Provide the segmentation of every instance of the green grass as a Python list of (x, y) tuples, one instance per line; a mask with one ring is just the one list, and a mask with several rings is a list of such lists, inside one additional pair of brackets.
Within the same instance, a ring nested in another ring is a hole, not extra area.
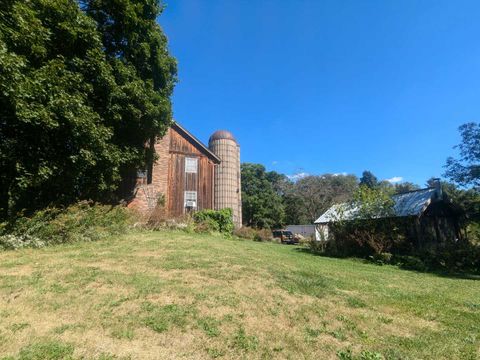
[(355, 260), (326, 258), (312, 255), (297, 247), (175, 232), (134, 233), (101, 241), (0, 253), (0, 359), (66, 359), (157, 359), (161, 358), (280, 359), (480, 359), (480, 280), (450, 277), (402, 270), (392, 266), (378, 266)]

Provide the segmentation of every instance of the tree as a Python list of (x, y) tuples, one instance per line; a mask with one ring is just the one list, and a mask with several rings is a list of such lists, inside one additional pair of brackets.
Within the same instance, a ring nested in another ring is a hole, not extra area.
[(379, 189), (371, 188), (365, 185), (361, 185), (355, 192), (351, 201), (350, 202), (350, 207), (358, 209), (358, 218), (360, 221), (371, 220), (375, 221), (380, 218), (386, 218), (394, 216), (394, 201), (391, 196), (392, 194), (390, 189)]
[[(2, 3), (0, 16), (0, 217), (11, 216), (22, 210), (32, 211), (50, 204), (68, 204), (81, 199), (113, 201), (123, 172), (147, 161), (146, 142), (155, 135), (161, 135), (167, 129), (170, 119), (170, 95), (175, 78), (174, 61), (165, 52), (155, 51), (155, 47), (142, 43), (142, 51), (155, 53), (155, 59), (165, 61), (164, 67), (145, 66), (152, 71), (140, 70), (140, 55), (137, 65), (120, 55), (114, 56), (108, 52), (104, 34), (97, 29), (97, 23), (82, 11), (74, 0), (10, 0)], [(141, 12), (149, 7), (142, 3), (153, 5), (156, 1), (136, 1), (136, 13), (128, 16), (136, 16), (152, 26), (158, 13)], [(140, 43), (124, 43), (123, 50), (128, 53), (127, 48)], [(134, 34), (139, 30), (126, 27), (124, 31)], [(158, 27), (156, 38), (165, 38)]]
[(374, 188), (378, 186), (378, 180), (376, 176), (371, 172), (366, 170), (362, 173), (362, 177), (360, 179), (360, 185), (364, 185), (370, 188)]
[(462, 142), (454, 148), (459, 149), (459, 158), (450, 157), (447, 159), (445, 176), (454, 182), (462, 186), (469, 186), (480, 187), (480, 124), (471, 122), (458, 127), (462, 138)]
[(399, 233), (400, 229), (394, 216), (394, 201), (391, 196), (393, 187), (381, 187), (371, 188), (366, 185), (360, 185), (354, 193), (351, 200), (341, 206), (337, 207), (336, 220), (330, 223), (329, 229), (332, 241), (327, 249), (331, 253), (342, 256), (349, 256), (356, 255), (363, 256), (378, 255), (386, 252), (390, 252), (400, 240)]
[[(156, 20), (163, 10), (160, 0), (80, 0), (81, 5), (88, 15), (94, 19), (101, 36), (107, 59), (112, 66), (117, 81), (121, 87), (114, 98), (115, 105), (123, 110), (114, 116), (123, 118), (121, 123), (112, 118), (118, 139), (124, 146), (141, 150), (138, 157), (132, 158), (123, 168), (123, 177), (129, 177), (139, 168), (152, 163), (154, 156), (154, 148), (155, 138), (163, 135), (171, 124), (172, 114), (170, 98), (176, 82), (177, 66), (176, 60), (168, 53), (167, 39)], [(133, 104), (129, 107), (123, 105), (129, 102)], [(150, 146), (144, 146), (148, 142)]]
[(403, 182), (401, 183), (397, 183), (393, 185), (395, 193), (403, 193), (416, 190), (419, 190), (420, 188), (418, 185), (410, 182)]
[(294, 224), (311, 224), (325, 211), (334, 204), (347, 201), (351, 196), (357, 187), (357, 178), (353, 175), (345, 175), (325, 174), (320, 176), (308, 176), (301, 179), (293, 184), (285, 195), (285, 202), (288, 222)]
[(279, 184), (283, 176), (274, 172), (267, 172), (264, 166), (259, 164), (243, 163), (241, 167), (242, 197), (242, 212), (244, 225), (260, 228), (270, 228), (284, 225), (285, 211), (280, 193), (276, 191), (275, 186)]
[[(473, 188), (469, 189), (464, 189), (460, 188), (454, 183), (446, 181), (440, 181), (440, 185), (444, 196), (456, 206), (464, 213), (466, 217), (467, 223), (471, 221), (480, 221), (480, 193), (477, 189)], [(427, 186), (431, 187), (435, 187), (437, 183), (438, 179), (434, 178), (430, 178), (427, 182)]]

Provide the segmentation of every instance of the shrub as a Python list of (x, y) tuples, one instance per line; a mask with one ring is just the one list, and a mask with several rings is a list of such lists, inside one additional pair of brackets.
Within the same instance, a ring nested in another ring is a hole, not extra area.
[(392, 262), (393, 256), (391, 253), (387, 252), (383, 252), (381, 253), (375, 254), (369, 258), (371, 260), (377, 264), (382, 265), (386, 264), (390, 264)]
[(316, 254), (321, 254), (325, 253), (327, 242), (325, 241), (318, 241), (314, 238), (310, 237), (307, 242), (306, 245), (310, 250), (312, 252)]
[(16, 250), (29, 247), (34, 248), (40, 248), (45, 246), (45, 242), (35, 237), (28, 235), (20, 235), (9, 234), (5, 235), (0, 235), (0, 250)]
[(131, 216), (129, 210), (122, 206), (116, 206), (102, 205), (85, 201), (83, 201), (63, 209), (59, 208), (48, 208), (36, 212), (30, 217), (21, 217), (3, 227), (4, 235), (0, 239), (3, 249), (11, 249), (25, 247), (40, 247), (46, 245), (68, 243), (80, 241), (95, 241), (110, 235), (125, 233), (131, 222)]
[[(394, 264), (406, 269), (418, 271), (436, 271), (480, 273), (480, 246), (474, 242), (465, 240), (455, 242), (439, 243), (433, 243), (427, 248), (421, 248), (415, 247), (412, 240), (408, 236), (408, 219), (403, 220), (396, 218), (394, 219), (364, 220), (360, 221), (339, 222), (330, 226), (332, 237), (326, 244), (325, 253), (332, 256), (341, 257), (357, 256), (368, 259), (378, 264)], [(322, 252), (322, 248), (316, 247), (317, 243), (310, 243), (309, 247), (314, 252)]]
[(245, 226), (241, 228), (237, 229), (234, 231), (234, 235), (240, 238), (257, 241), (272, 241), (273, 239), (272, 233), (271, 230), (267, 229), (257, 229)]
[(419, 256), (425, 264), (428, 269), (447, 270), (457, 272), (467, 272), (480, 274), (480, 246), (468, 243), (461, 243), (459, 244), (449, 244), (440, 248), (435, 251), (432, 251), (419, 254)]
[(253, 240), (254, 241), (261, 242), (263, 241), (261, 236), (257, 233), (255, 233)]
[(231, 208), (225, 208), (227, 209), (215, 210), (206, 209), (194, 213), (193, 218), (195, 222), (195, 230), (199, 232), (219, 232), (223, 234), (232, 234), (234, 229), (233, 218), (233, 214)]
[(167, 219), (165, 208), (160, 206), (156, 206), (153, 210), (146, 214), (139, 212), (136, 215), (140, 222), (135, 225), (138, 226), (144, 227), (148, 229), (157, 230), (165, 227)]
[(273, 236), (271, 230), (269, 229), (258, 229), (256, 234), (258, 239), (259, 238), (262, 241), (271, 241), (273, 240)]
[(240, 238), (246, 239), (253, 240), (257, 231), (256, 229), (247, 226), (243, 226), (243, 227), (236, 229), (235, 228), (234, 235)]
[(409, 270), (420, 271), (425, 271), (427, 268), (425, 264), (419, 257), (413, 256), (397, 256), (395, 259), (396, 262), (401, 268)]

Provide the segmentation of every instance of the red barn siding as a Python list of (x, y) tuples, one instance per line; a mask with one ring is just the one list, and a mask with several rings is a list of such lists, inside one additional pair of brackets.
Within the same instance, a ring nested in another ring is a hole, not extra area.
[[(152, 182), (146, 186), (153, 187), (156, 193), (165, 195), (165, 216), (173, 218), (185, 214), (184, 201), (184, 191), (197, 191), (197, 210), (208, 209), (213, 209), (214, 205), (213, 197), (214, 175), (215, 164), (218, 163), (196, 140), (184, 134), (181, 128), (174, 126), (168, 130), (166, 135), (155, 144), (155, 148), (158, 158), (153, 165), (152, 170)], [(129, 206), (134, 207), (142, 211), (152, 210), (149, 206), (142, 187), (138, 189), (135, 197)], [(197, 158), (198, 164), (197, 173), (185, 173), (185, 157), (192, 157)]]

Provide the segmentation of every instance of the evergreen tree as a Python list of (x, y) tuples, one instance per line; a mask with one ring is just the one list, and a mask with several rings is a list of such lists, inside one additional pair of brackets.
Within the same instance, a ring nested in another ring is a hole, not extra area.
[(371, 172), (366, 170), (362, 173), (362, 177), (360, 179), (360, 185), (364, 185), (372, 189), (377, 187), (379, 184), (377, 177)]

